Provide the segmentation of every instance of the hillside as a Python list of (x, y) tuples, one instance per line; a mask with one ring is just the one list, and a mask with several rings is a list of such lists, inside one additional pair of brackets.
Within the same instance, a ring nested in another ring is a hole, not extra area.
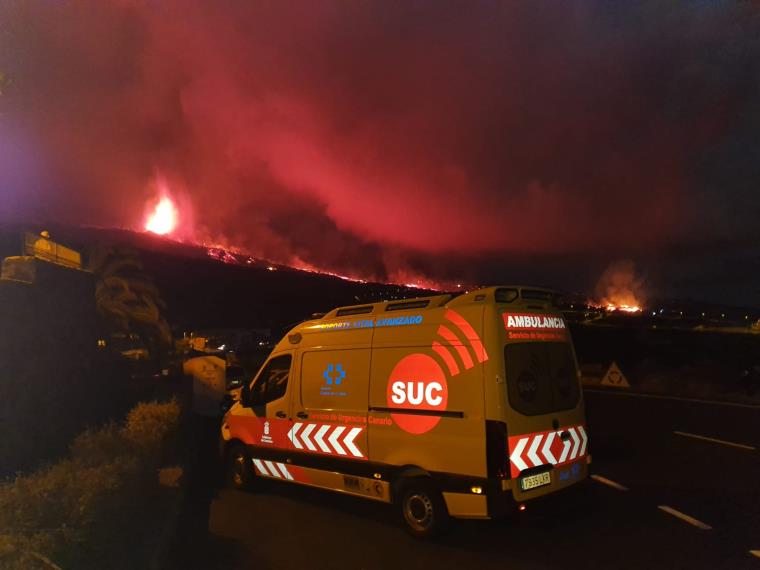
[[(82, 252), (85, 259), (89, 250), (95, 246), (118, 245), (130, 247), (138, 252), (145, 269), (158, 287), (167, 306), (166, 317), (177, 331), (205, 328), (256, 328), (279, 329), (309, 317), (314, 312), (328, 311), (335, 306), (415, 296), (425, 294), (424, 290), (400, 286), (352, 281), (329, 275), (298, 270), (218, 249), (180, 243), (149, 234), (113, 229), (54, 227), (49, 229), (54, 239)], [(0, 256), (19, 255), (21, 246), (22, 228), (4, 228), (0, 233)]]

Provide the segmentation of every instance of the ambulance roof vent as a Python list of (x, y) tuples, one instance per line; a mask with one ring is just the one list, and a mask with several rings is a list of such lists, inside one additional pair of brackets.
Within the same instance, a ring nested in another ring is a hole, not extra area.
[(365, 306), (360, 306), (350, 307), (344, 308), (337, 310), (336, 315), (338, 317), (355, 315), (366, 314), (373, 312), (373, 305), (367, 305)]
[(425, 299), (421, 300), (415, 300), (405, 301), (390, 303), (386, 306), (386, 311), (394, 311), (405, 310), (420, 309), (428, 307), (430, 303), (430, 299)]
[(532, 300), (545, 301), (549, 302), (554, 300), (557, 296), (556, 292), (547, 290), (527, 289), (521, 289), (521, 297), (525, 300)]
[(519, 292), (517, 289), (509, 288), (500, 288), (495, 290), (495, 299), (496, 303), (511, 303), (515, 301), (519, 296)]
[[(538, 288), (510, 287), (500, 287), (495, 290), (494, 297), (496, 303), (513, 303), (519, 300), (528, 302), (532, 301), (549, 305), (556, 305), (561, 295), (556, 291)], [(546, 307), (538, 306), (531, 306), (530, 308), (542, 309)]]

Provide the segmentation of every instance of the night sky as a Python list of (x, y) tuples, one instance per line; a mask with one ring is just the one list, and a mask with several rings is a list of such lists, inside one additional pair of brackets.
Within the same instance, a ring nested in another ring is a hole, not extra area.
[(760, 305), (760, 8), (754, 2), (495, 2), (409, 1), (321, 2), (170, 0), (1, 0), (0, 13), (0, 221), (51, 221), (140, 229), (162, 186), (168, 189), (184, 217), (178, 238), (234, 245), (271, 260), (373, 279), (441, 283), (532, 282), (589, 291), (609, 264), (631, 259), (648, 293)]

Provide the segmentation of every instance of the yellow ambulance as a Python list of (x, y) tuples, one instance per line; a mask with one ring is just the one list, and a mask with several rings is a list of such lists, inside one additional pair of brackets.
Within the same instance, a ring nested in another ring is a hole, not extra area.
[(588, 439), (576, 360), (566, 323), (555, 304), (556, 294), (550, 290), (518, 286), (484, 288), (458, 296), (444, 295), (337, 308), (318, 319), (299, 324), (281, 340), (250, 384), (244, 386), (241, 396), (223, 418), (221, 430), (222, 453), (234, 488), (253, 488), (261, 478), (313, 486), (398, 505), (408, 530), (415, 536), (430, 536), (442, 530), (449, 518), (493, 518), (520, 507), (528, 501), (574, 485), (587, 477)]

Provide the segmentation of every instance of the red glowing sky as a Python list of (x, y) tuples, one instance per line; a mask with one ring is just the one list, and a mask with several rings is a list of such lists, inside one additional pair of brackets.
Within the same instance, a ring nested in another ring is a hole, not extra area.
[(757, 180), (760, 157), (756, 136), (760, 124), (758, 14), (751, 4), (688, 3), (679, 7), (658, 3), (454, 2), (241, 2), (223, 6), (205, 1), (97, 0), (62, 2), (7, 0), (0, 7), (0, 167), (7, 175), (0, 199), (0, 216), (140, 228), (159, 197), (157, 180), (166, 185), (178, 205), (186, 238), (233, 244), (276, 261), (301, 263), (372, 278), (402, 280), (407, 274), (480, 278), (506, 255), (650, 255), (664, 248), (747, 238), (757, 203), (749, 180)]

